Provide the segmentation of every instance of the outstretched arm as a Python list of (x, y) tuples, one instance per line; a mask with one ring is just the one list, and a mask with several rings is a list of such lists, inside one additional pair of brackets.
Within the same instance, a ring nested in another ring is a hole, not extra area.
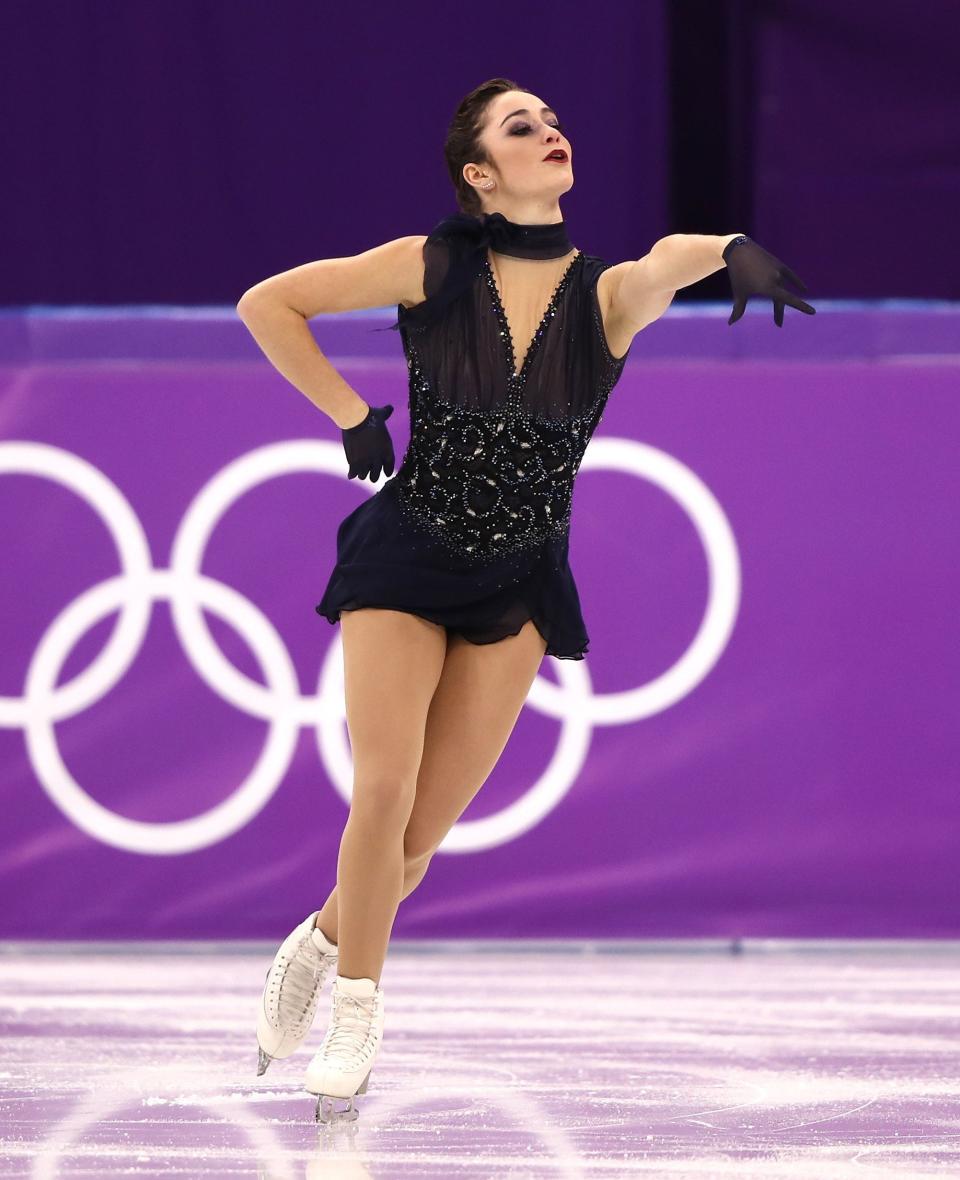
[(692, 284), (727, 266), (735, 305), (728, 323), (732, 325), (742, 316), (748, 299), (752, 294), (772, 298), (775, 324), (782, 328), (785, 304), (808, 314), (815, 314), (814, 308), (783, 286), (788, 281), (805, 292), (807, 288), (792, 270), (746, 235), (740, 234), (719, 235), (673, 234), (657, 241), (648, 254), (636, 262), (625, 264), (617, 293), (618, 312), (627, 320), (643, 324), (654, 318), (649, 309), (654, 306), (658, 316), (670, 301), (675, 290)]
[(629, 273), (624, 278), (628, 298), (633, 285), (657, 291), (674, 291), (693, 284), (726, 266), (721, 254), (728, 243), (741, 235), (737, 234), (720, 235), (672, 234), (657, 241), (647, 255), (633, 265), (644, 273), (636, 275), (632, 283)]
[(647, 254), (638, 260), (619, 263), (601, 274), (600, 284), (610, 291), (608, 322), (612, 333), (622, 342), (662, 316), (672, 301), (677, 289), (694, 283), (723, 267), (722, 251), (729, 242), (740, 236), (736, 234), (722, 236), (687, 234), (673, 234), (658, 240)]

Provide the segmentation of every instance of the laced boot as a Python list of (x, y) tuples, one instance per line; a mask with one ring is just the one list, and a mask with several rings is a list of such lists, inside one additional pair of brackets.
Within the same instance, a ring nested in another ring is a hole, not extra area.
[(288, 1057), (298, 1048), (309, 1031), (315, 1015), (319, 992), (329, 971), (336, 965), (338, 950), (315, 925), (319, 911), (315, 911), (284, 939), (267, 974), (257, 1017), (257, 1035), (259, 1051), (257, 1075), (262, 1076), (272, 1060)]
[[(366, 1093), (371, 1070), (382, 1039), (384, 1023), (383, 990), (370, 978), (351, 979), (337, 974), (334, 983), (332, 997), (332, 1018), (321, 1047), (307, 1067), (305, 1085), (307, 1091), (317, 1096), (316, 1121), (330, 1123), (335, 1115), (341, 1121), (353, 1121), (359, 1115), (354, 1103), (355, 1096)], [(349, 1099), (348, 1105), (340, 1110), (336, 1108), (336, 1099)]]

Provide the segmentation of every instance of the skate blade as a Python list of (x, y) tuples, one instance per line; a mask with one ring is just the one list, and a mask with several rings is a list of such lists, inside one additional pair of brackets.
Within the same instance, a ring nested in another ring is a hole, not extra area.
[(273, 1058), (258, 1046), (258, 1061), (257, 1076), (262, 1076), (266, 1071)]
[[(359, 1112), (355, 1105), (355, 1097), (367, 1093), (368, 1083), (372, 1070), (370, 1070), (354, 1095), (347, 1098), (322, 1094), (318, 1094), (315, 1115), (315, 1121), (325, 1124), (336, 1122), (352, 1122), (358, 1120)], [(346, 1102), (347, 1106), (341, 1109), (336, 1108), (336, 1102)]]
[[(354, 1122), (359, 1118), (359, 1112), (354, 1104), (355, 1095), (346, 1100), (320, 1095), (318, 1099), (315, 1115), (315, 1122), (325, 1125)], [(336, 1106), (337, 1101), (347, 1101), (348, 1105), (340, 1110)]]

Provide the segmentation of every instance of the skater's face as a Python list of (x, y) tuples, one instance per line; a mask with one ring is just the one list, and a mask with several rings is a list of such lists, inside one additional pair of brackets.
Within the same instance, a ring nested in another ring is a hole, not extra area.
[[(483, 201), (496, 203), (505, 199), (555, 199), (573, 186), (572, 147), (564, 134), (557, 114), (539, 97), (524, 91), (509, 91), (495, 96), (487, 106), (484, 125), (480, 138), (490, 163), (483, 165), (467, 164), (463, 173), (470, 182), (480, 186), (487, 179), (497, 182), (492, 189), (476, 188)], [(559, 148), (567, 158), (559, 162), (545, 157)]]

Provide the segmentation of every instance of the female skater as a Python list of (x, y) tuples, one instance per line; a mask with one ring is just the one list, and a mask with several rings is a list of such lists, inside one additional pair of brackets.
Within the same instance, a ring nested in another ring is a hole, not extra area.
[(380, 977), (398, 904), (417, 887), (440, 843), (489, 776), (514, 727), (544, 655), (582, 660), (589, 642), (567, 554), (573, 480), (637, 332), (663, 314), (677, 290), (729, 265), (737, 321), (750, 294), (770, 295), (779, 327), (785, 303), (811, 314), (815, 310), (780, 285), (795, 275), (744, 235), (670, 235), (639, 260), (612, 265), (572, 245), (558, 203), (573, 184), (572, 150), (555, 112), (509, 79), (495, 78), (478, 87), (459, 104), (444, 149), (460, 211), (438, 223), (431, 235), (400, 238), (353, 257), (322, 260), (272, 277), (245, 292), (237, 310), (272, 364), (340, 426), (350, 479), (393, 475), (394, 453), (386, 422), (394, 407), (370, 407), (344, 382), (317, 349), (305, 321), (316, 314), (398, 304), (397, 323), (409, 369), (410, 444), (397, 473), (338, 525), (336, 564), (316, 610), (342, 629), (346, 716), (354, 763), (353, 795), (339, 850), (336, 884), (327, 901), (285, 937), (268, 972), (257, 1020), (260, 1075), (272, 1059), (290, 1056), (308, 1034), (325, 977), (335, 969), (331, 1019), (322, 1045), (307, 1067), (305, 1088), (318, 1097), (316, 1117), (327, 1122), (337, 1098), (350, 1100), (342, 1114), (355, 1119), (354, 1095), (365, 1093), (384, 1030), (384, 1000)]

